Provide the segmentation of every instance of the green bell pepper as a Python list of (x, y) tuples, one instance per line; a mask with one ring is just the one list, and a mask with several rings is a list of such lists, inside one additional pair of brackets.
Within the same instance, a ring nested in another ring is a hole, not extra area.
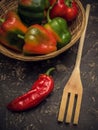
[(29, 26), (36, 23), (37, 25), (37, 23), (40, 24), (45, 18), (45, 16), (46, 12), (45, 14), (46, 8), (50, 7), (49, 6), (49, 1), (47, 0), (19, 0), (18, 5), (18, 13), (21, 19), (25, 24)]
[(53, 33), (51, 34), (53, 34), (57, 41), (57, 45), (58, 49), (63, 47), (70, 42), (71, 38), (71, 34), (68, 27), (67, 22), (66, 20), (60, 17), (57, 17), (53, 19), (50, 19), (49, 14), (49, 10), (50, 12), (51, 6), (48, 11), (47, 16), (48, 23), (45, 24), (44, 27), (51, 32)]

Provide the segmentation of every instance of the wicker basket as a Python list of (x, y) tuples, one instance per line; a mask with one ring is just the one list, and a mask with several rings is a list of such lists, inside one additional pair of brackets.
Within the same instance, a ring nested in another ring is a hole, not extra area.
[[(79, 0), (75, 0), (77, 3), (79, 7), (79, 14), (75, 21), (74, 20), (70, 27), (71, 32), (72, 36), (72, 38), (69, 44), (68, 44), (62, 48), (56, 51), (49, 54), (43, 55), (29, 56), (25, 56), (21, 53), (22, 54), (13, 51), (7, 48), (1, 44), (0, 45), (0, 52), (5, 55), (11, 58), (12, 58), (24, 61), (36, 61), (48, 59), (55, 57), (60, 54), (67, 50), (68, 49), (76, 43), (76, 42), (80, 37), (84, 29), (85, 25), (85, 11), (80, 1)], [(10, 1), (8, 0), (1, 0), (0, 3), (0, 14), (1, 16), (6, 14), (8, 10), (16, 9), (17, 7), (18, 0), (13, 0), (15, 1), (11, 0)]]

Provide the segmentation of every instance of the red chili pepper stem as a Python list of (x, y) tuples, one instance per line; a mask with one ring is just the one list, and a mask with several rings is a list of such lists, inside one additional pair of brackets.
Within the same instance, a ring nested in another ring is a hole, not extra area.
[(53, 67), (49, 69), (48, 69), (45, 74), (47, 75), (51, 75), (49, 74), (54, 70), (56, 69)]

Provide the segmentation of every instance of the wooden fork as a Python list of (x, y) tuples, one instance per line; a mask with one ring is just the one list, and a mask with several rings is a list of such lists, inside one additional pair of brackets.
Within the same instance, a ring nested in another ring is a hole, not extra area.
[[(66, 123), (70, 123), (71, 121), (74, 123), (72, 124), (78, 124), (79, 117), (81, 104), (82, 99), (83, 89), (81, 80), (80, 71), (80, 65), (82, 54), (83, 47), (85, 36), (88, 20), (90, 9), (90, 4), (87, 4), (86, 9), (86, 23), (85, 28), (81, 37), (80, 40), (78, 51), (77, 57), (76, 59), (76, 63), (70, 78), (69, 79), (67, 83), (64, 88), (62, 98), (59, 112), (58, 117), (58, 121), (63, 122), (64, 119)], [(63, 118), (66, 116), (66, 119)], [(72, 117), (73, 117), (73, 121), (72, 121)]]

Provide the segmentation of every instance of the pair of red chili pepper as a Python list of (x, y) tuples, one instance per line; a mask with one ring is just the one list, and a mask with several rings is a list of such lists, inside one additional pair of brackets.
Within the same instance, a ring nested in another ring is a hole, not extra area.
[(62, 17), (68, 21), (72, 21), (73, 20), (77, 17), (78, 13), (78, 8), (77, 3), (73, 0), (57, 0), (53, 1), (55, 0), (50, 0), (50, 4), (52, 4), (53, 8), (51, 10), (50, 14), (51, 18), (58, 17), (58, 16)]
[(52, 76), (49, 76), (50, 73), (53, 69), (54, 71), (54, 68), (50, 68), (45, 74), (40, 74), (38, 80), (36, 80), (34, 84), (32, 86), (31, 90), (21, 96), (18, 97), (12, 101), (7, 105), (7, 108), (12, 111), (23, 111), (31, 108), (36, 106), (44, 100), (52, 91), (54, 87), (54, 81)]

